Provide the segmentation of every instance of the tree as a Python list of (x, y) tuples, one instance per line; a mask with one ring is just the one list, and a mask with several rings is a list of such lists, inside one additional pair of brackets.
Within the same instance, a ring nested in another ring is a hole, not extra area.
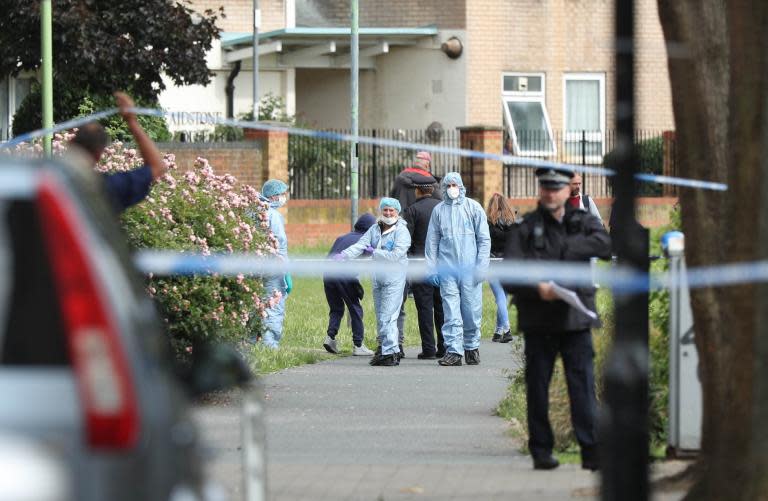
[[(53, 0), (54, 98), (58, 113), (66, 111), (70, 118), (84, 96), (110, 96), (114, 90), (127, 90), (138, 102), (156, 103), (158, 94), (166, 88), (160, 75), (168, 76), (175, 85), (208, 84), (212, 75), (206, 64), (205, 56), (219, 32), (215, 23), (218, 17), (214, 11), (208, 10), (201, 14), (190, 10), (190, 0)], [(41, 65), (40, 42), (40, 0), (0, 0), (3, 15), (0, 19), (0, 75), (16, 76), (23, 71), (36, 71)]]
[[(768, 2), (761, 0), (658, 0), (660, 18), (668, 50), (680, 172), (682, 176), (728, 183), (728, 191), (722, 193), (681, 188), (682, 225), (687, 240), (686, 258), (694, 266), (764, 259), (768, 254), (768, 216), (764, 208), (768, 193), (768, 121), (768, 30)], [(744, 285), (698, 289), (691, 293), (704, 402), (702, 455), (694, 471), (696, 481), (688, 497), (692, 499), (768, 499), (768, 316), (768, 291), (764, 285)]]

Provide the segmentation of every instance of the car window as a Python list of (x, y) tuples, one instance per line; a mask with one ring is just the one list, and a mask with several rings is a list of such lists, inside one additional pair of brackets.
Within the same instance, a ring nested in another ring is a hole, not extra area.
[(53, 285), (52, 272), (43, 238), (38, 210), (32, 199), (5, 200), (0, 206), (0, 224), (3, 236), (0, 243), (4, 248), (6, 266), (2, 278), (6, 292), (4, 316), (0, 316), (0, 337), (2, 344), (0, 355), (0, 365), (69, 365), (69, 355), (60, 308)]

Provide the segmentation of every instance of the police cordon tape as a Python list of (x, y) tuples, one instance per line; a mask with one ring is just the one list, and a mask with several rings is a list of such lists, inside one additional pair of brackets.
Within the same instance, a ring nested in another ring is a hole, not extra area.
[[(424, 151), (477, 159), (494, 160), (524, 168), (555, 168), (596, 175), (611, 176), (617, 174), (614, 170), (606, 168), (556, 162), (535, 158), (487, 153), (464, 149), (438, 146), (434, 145), (317, 130), (273, 125), (256, 122), (211, 117), (210, 124), (266, 131), (280, 132), (294, 135), (319, 138), (377, 146), (386, 146), (404, 149)], [(20, 135), (6, 142), (0, 144), (0, 149), (9, 148), (51, 134), (75, 128), (95, 120), (106, 118), (119, 112), (116, 108), (112, 108), (83, 117), (70, 120), (46, 129), (41, 129)], [(643, 173), (639, 173), (635, 175), (637, 181), (719, 191), (725, 191), (729, 188), (723, 183)], [(131, 108), (130, 111), (138, 115), (153, 116), (163, 118), (174, 113), (158, 109), (144, 108)]]
[[(430, 269), (424, 259), (412, 259), (406, 267), (398, 263), (367, 259), (353, 259), (337, 262), (324, 257), (305, 259), (293, 259), (285, 260), (273, 257), (259, 257), (252, 254), (214, 254), (208, 255), (152, 250), (141, 250), (135, 254), (134, 261), (138, 269), (146, 275), (159, 276), (200, 276), (235, 277), (239, 275), (273, 276), (288, 273), (295, 276), (321, 276), (337, 279), (347, 279), (372, 275), (383, 277), (404, 273), (411, 280), (422, 281), (435, 272), (441, 277), (452, 276), (470, 277), (478, 281), (490, 279), (510, 284), (531, 285), (551, 280), (565, 286), (591, 286), (595, 284), (611, 288), (618, 293), (630, 293), (667, 288), (671, 285), (668, 273), (638, 273), (622, 265), (604, 266), (592, 266), (588, 263), (528, 260), (492, 260), (488, 273), (479, 273), (476, 267), (460, 268), (440, 265), (434, 270)], [(729, 285), (751, 281), (768, 281), (768, 261), (759, 263), (763, 269), (755, 275), (753, 268), (743, 269), (745, 265), (729, 265), (718, 267), (695, 269), (689, 270), (689, 287), (705, 287), (719, 285)]]

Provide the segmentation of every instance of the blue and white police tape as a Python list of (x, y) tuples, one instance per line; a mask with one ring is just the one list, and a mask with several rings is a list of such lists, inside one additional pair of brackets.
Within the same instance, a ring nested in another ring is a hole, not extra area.
[[(424, 280), (435, 271), (441, 276), (475, 275), (476, 268), (439, 267), (435, 270), (429, 269), (425, 260), (411, 260), (406, 268), (399, 264), (368, 259), (355, 259), (338, 262), (322, 257), (307, 259), (294, 259), (286, 261), (281, 259), (257, 257), (251, 254), (221, 254), (207, 255), (182, 253), (170, 251), (144, 250), (136, 253), (134, 261), (141, 272), (158, 276), (214, 275), (219, 276), (292, 274), (298, 276), (322, 276), (338, 279), (345, 279), (374, 274), (381, 276), (405, 273), (411, 280)], [(589, 264), (558, 261), (537, 261), (493, 260), (487, 273), (476, 275), (478, 279), (489, 278), (510, 284), (531, 285), (550, 280), (566, 285), (579, 286), (601, 285), (626, 293), (675, 287), (668, 272), (644, 274), (619, 265), (594, 267)], [(687, 269), (687, 280), (689, 288), (700, 288), (730, 286), (740, 284), (768, 282), (768, 260), (742, 263), (732, 263)]]
[[(534, 158), (481, 152), (459, 148), (445, 147), (428, 144), (394, 140), (310, 129), (280, 126), (256, 122), (210, 117), (209, 124), (214, 125), (223, 125), (248, 129), (281, 132), (294, 135), (319, 138), (378, 146), (386, 146), (404, 149), (426, 151), (469, 158), (492, 160), (524, 168), (556, 168), (597, 175), (612, 176), (616, 174), (614, 170), (606, 168), (564, 163)], [(88, 116), (67, 121), (50, 128), (37, 130), (17, 137), (0, 145), (0, 149), (7, 148), (50, 134), (77, 127), (89, 122), (111, 116), (119, 111), (115, 109), (109, 109)], [(635, 176), (639, 181), (653, 183), (720, 191), (727, 191), (727, 185), (723, 183), (643, 173)], [(144, 108), (133, 108), (128, 111), (141, 115), (164, 117), (178, 112), (170, 112), (158, 109)]]
[(50, 134), (50, 135), (72, 129), (78, 128), (88, 123), (110, 117), (120, 111), (116, 108), (111, 108), (83, 117), (75, 118), (55, 125), (49, 128), (37, 130), (22, 134), (0, 144), (0, 149), (6, 148), (11, 148), (16, 146)]
[(289, 273), (294, 276), (320, 276), (333, 279), (346, 279), (374, 275), (380, 278), (405, 274), (410, 280), (423, 281), (436, 272), (439, 277), (454, 277), (471, 278), (478, 281), (490, 278), (509, 284), (531, 285), (550, 280), (565, 286), (591, 286), (596, 283), (626, 293), (663, 287), (664, 277), (637, 273), (625, 267), (618, 266), (606, 267), (600, 266), (594, 267), (587, 263), (571, 263), (559, 261), (518, 261), (508, 260), (491, 262), (488, 272), (479, 272), (475, 266), (463, 268), (452, 266), (438, 266), (434, 269), (429, 267), (425, 260), (411, 260), (406, 267), (394, 262), (374, 261), (370, 259), (354, 259), (338, 262), (325, 258), (284, 260), (277, 258), (258, 257), (251, 254), (221, 254), (205, 255), (152, 250), (142, 250), (135, 255), (135, 263), (142, 273), (157, 276), (181, 276), (200, 275), (222, 276), (252, 275), (271, 276)]

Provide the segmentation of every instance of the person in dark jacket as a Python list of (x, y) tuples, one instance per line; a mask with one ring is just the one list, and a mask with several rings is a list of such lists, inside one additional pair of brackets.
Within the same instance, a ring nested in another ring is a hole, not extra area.
[[(390, 191), (390, 197), (398, 199), (401, 205), (402, 210), (405, 211), (416, 199), (414, 180), (415, 176), (426, 176), (433, 177), (430, 172), (431, 168), (431, 156), (429, 152), (421, 151), (417, 153), (413, 166), (406, 168), (398, 174)], [(434, 188), (431, 196), (440, 202), (442, 199), (442, 195), (440, 190), (439, 181), (435, 178)]]
[[(515, 211), (510, 205), (505, 197), (498, 193), (494, 193), (489, 202), (486, 212), (491, 240), (491, 258), (503, 258), (507, 233), (511, 230), (516, 221)], [(488, 283), (495, 298), (497, 311), (495, 328), (492, 341), (506, 343), (512, 340), (506, 294), (499, 280), (494, 278), (490, 277)]]
[[(127, 125), (136, 143), (145, 164), (139, 168), (127, 171), (101, 175), (106, 195), (116, 212), (120, 213), (145, 199), (149, 192), (153, 182), (166, 173), (167, 167), (162, 155), (154, 143), (141, 126), (136, 115), (128, 110), (135, 106), (133, 100), (126, 94), (122, 92), (115, 92), (115, 98), (121, 114)], [(108, 134), (102, 125), (97, 122), (91, 122), (79, 128), (69, 145), (79, 154), (83, 154), (94, 164), (98, 163), (110, 141)]]
[[(323, 345), (329, 353), (339, 354), (336, 338), (344, 312), (345, 304), (349, 312), (353, 337), (353, 356), (371, 356), (375, 353), (363, 344), (364, 332), (363, 311), (360, 301), (363, 297), (363, 288), (358, 279), (341, 280), (323, 276), (324, 291), (329, 308), (329, 321), (326, 338)], [(376, 221), (375, 215), (365, 213), (359, 217), (354, 226), (354, 231), (341, 236), (336, 239), (328, 255), (329, 258), (357, 243), (360, 239)]]
[[(430, 174), (431, 166), (431, 156), (429, 152), (423, 151), (419, 151), (416, 155), (413, 166), (406, 168), (396, 177), (390, 192), (390, 197), (397, 199), (400, 203), (403, 212), (416, 201), (415, 180), (427, 177), (434, 179), (432, 197), (438, 202), (442, 201), (439, 180)], [(400, 357), (404, 358), (405, 354), (402, 348), (404, 337), (405, 315), (405, 309), (403, 304), (397, 321), (400, 349)], [(410, 292), (409, 286), (407, 283), (403, 294), (407, 297)]]
[[(416, 305), (422, 350), (416, 358), (433, 360), (444, 356), (445, 350), (442, 333), (442, 327), (444, 319), (440, 289), (425, 281), (410, 281), (409, 285)], [(408, 254), (410, 258), (424, 258), (426, 236), (428, 229), (432, 211), (440, 202), (432, 197), (434, 190), (435, 178), (431, 176), (414, 175), (413, 179), (415, 186), (416, 200), (404, 212), (403, 216), (407, 223), (411, 238), (411, 246)], [(406, 286), (401, 313), (403, 317), (408, 288)], [(435, 330), (437, 330), (437, 345), (435, 341)]]
[[(582, 468), (594, 471), (599, 468), (595, 427), (596, 404), (591, 330), (594, 320), (557, 298), (552, 282), (542, 282), (536, 287), (505, 284), (505, 289), (514, 294), (518, 313), (518, 328), (524, 333), (525, 347), (525, 368), (529, 445), (535, 469), (554, 469), (559, 463), (552, 456), (554, 441), (548, 415), (548, 390), (556, 358), (559, 353), (563, 360), (571, 408), (572, 425), (581, 449)], [(539, 205), (536, 210), (525, 215), (522, 222), (508, 234), (505, 249), (505, 259), (524, 259), (553, 261), (588, 262), (591, 257), (610, 258), (611, 241), (600, 221), (589, 213), (572, 208), (566, 203), (570, 193), (569, 182), (573, 175), (572, 171), (541, 168), (536, 171), (540, 187)], [(590, 285), (577, 287), (575, 291), (588, 310), (595, 311), (595, 288)]]

